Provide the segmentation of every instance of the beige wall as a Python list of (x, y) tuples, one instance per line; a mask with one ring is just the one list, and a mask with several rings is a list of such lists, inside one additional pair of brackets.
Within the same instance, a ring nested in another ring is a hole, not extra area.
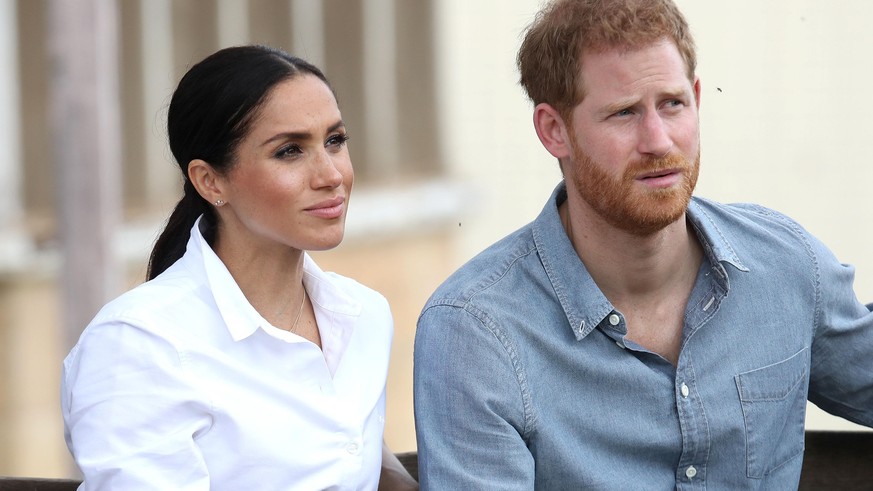
[[(868, 146), (873, 139), (873, 103), (868, 82), (873, 78), (873, 60), (866, 51), (873, 43), (873, 32), (865, 24), (873, 15), (873, 3), (862, 0), (846, 0), (836, 3), (807, 0), (756, 1), (676, 0), (688, 19), (698, 44), (699, 72), (702, 82), (702, 171), (697, 193), (726, 202), (753, 201), (790, 214), (832, 247), (841, 259), (858, 266), (857, 292), (862, 299), (873, 300), (873, 232), (865, 216), (871, 211), (869, 190), (873, 175)], [(459, 240), (462, 255), (468, 255), (536, 216), (558, 176), (556, 165), (534, 137), (529, 107), (516, 83), (514, 59), (521, 29), (529, 22), (539, 3), (534, 0), (440, 1), (440, 95), (446, 134), (444, 143), (453, 174), (476, 184), (478, 206), (470, 211), (468, 220), (476, 220), (476, 227), (465, 228)]]
[[(863, 301), (873, 301), (873, 231), (869, 226), (869, 183), (873, 181), (873, 165), (867, 164), (867, 144), (873, 140), (873, 101), (867, 89), (873, 66), (865, 51), (873, 42), (873, 33), (865, 28), (864, 21), (873, 17), (873, 2), (855, 0), (827, 3), (814, 0), (738, 0), (728, 3), (711, 0), (676, 0), (687, 15), (698, 42), (703, 91), (701, 108), (703, 155), (699, 194), (725, 201), (754, 201), (788, 213), (829, 244), (842, 260), (858, 266), (857, 292)], [(462, 185), (464, 204), (442, 218), (442, 223), (421, 234), (413, 221), (406, 232), (371, 240), (353, 239), (336, 251), (317, 255), (324, 267), (353, 277), (383, 292), (392, 304), (396, 322), (386, 438), (395, 450), (414, 449), (411, 402), (411, 353), (415, 318), (426, 297), (443, 278), (479, 250), (536, 216), (559, 176), (556, 164), (537, 142), (530, 123), (530, 107), (517, 86), (514, 59), (520, 33), (538, 7), (536, 0), (441, 0), (435, 3), (440, 148), (449, 180)], [(0, 278), (0, 352), (0, 474), (62, 476), (71, 473), (61, 435), (57, 396), (57, 375), (63, 354), (55, 335), (57, 301), (49, 265), (47, 273)], [(810, 427), (845, 427), (850, 425), (812, 411)]]

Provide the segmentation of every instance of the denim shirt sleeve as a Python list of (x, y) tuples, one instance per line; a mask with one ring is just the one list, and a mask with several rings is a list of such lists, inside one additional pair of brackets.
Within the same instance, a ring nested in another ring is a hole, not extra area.
[(414, 352), (414, 370), (415, 374), (414, 399), (421, 489), (530, 490), (534, 488), (534, 461), (525, 441), (528, 422), (522, 371), (518, 368), (516, 351), (485, 314), (468, 305), (432, 302), (419, 319)]
[(815, 331), (812, 348), (809, 400), (826, 411), (862, 425), (873, 426), (873, 350), (873, 304), (864, 305), (857, 298), (853, 289), (854, 266), (841, 264), (825, 246), (813, 238), (811, 244), (818, 269), (818, 300)]

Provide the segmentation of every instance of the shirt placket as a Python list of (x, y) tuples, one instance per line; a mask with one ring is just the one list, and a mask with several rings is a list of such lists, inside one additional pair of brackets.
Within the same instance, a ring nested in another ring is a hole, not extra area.
[(682, 442), (682, 452), (676, 470), (676, 481), (678, 490), (692, 490), (705, 489), (707, 457), (710, 440), (710, 434), (706, 417), (703, 406), (696, 388), (696, 380), (691, 363), (682, 361), (682, 357), (677, 367), (675, 383), (675, 397)]
[[(686, 315), (686, 333), (676, 368), (676, 376), (674, 384), (675, 400), (683, 446), (676, 472), (676, 490), (701, 490), (706, 489), (707, 460), (712, 442), (709, 424), (697, 384), (692, 356), (688, 346), (692, 337), (717, 311), (724, 296), (724, 289), (719, 287), (709, 273), (704, 276), (710, 283), (704, 295), (689, 299)], [(723, 278), (723, 270), (718, 267), (712, 269), (719, 278)]]

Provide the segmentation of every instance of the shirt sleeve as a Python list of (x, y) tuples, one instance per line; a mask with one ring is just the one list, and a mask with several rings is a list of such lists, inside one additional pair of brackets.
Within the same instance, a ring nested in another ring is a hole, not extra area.
[(188, 382), (182, 358), (169, 341), (130, 322), (115, 320), (90, 326), (65, 361), (61, 397), (67, 444), (85, 479), (80, 490), (136, 489), (141, 490), (209, 490), (209, 481), (206, 466), (194, 440), (198, 433), (208, 431), (211, 419), (204, 403), (197, 398), (195, 388)]
[(854, 267), (840, 263), (824, 245), (813, 239), (813, 247), (817, 257), (819, 269), (817, 317), (817, 324), (812, 347), (809, 400), (825, 411), (862, 425), (873, 427), (873, 351), (873, 304), (864, 305), (857, 298), (853, 288), (854, 276)]
[(524, 375), (517, 365), (517, 356), (510, 343), (484, 315), (473, 315), (468, 311), (454, 306), (436, 306), (425, 310), (419, 320), (414, 348), (414, 400), (421, 489), (530, 490), (534, 488), (534, 460), (525, 440), (530, 404), (523, 382)]

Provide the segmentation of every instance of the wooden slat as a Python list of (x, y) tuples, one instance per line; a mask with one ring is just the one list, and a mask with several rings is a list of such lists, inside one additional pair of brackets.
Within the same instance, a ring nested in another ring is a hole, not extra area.
[[(799, 491), (837, 490), (844, 491), (873, 491), (873, 432), (842, 432), (808, 431), (806, 435), (806, 447)], [(7, 477), (0, 477), (0, 491), (75, 491), (81, 482), (77, 480)], [(415, 479), (418, 480), (418, 461), (416, 452), (396, 453), (399, 460)]]
[(65, 479), (49, 479), (35, 478), (13, 477), (0, 477), (0, 491), (76, 491), (81, 481)]
[(413, 452), (397, 453), (396, 455), (398, 459), (404, 467), (417, 482), (418, 480), (418, 465), (417, 452)]
[(799, 488), (799, 491), (833, 490), (848, 491), (873, 491), (873, 432), (845, 432), (807, 431), (804, 461)]

